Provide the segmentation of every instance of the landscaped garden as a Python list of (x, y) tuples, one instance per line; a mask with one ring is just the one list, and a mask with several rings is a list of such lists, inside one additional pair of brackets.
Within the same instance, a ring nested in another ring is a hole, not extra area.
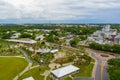
[(101, 54), (102, 57), (109, 57), (109, 55), (105, 54)]
[(18, 80), (24, 80), (22, 79), (27, 78), (31, 76), (36, 80), (44, 80), (44, 78), (43, 74), (46, 70), (50, 70), (49, 69), (47, 66), (39, 66), (41, 67), (37, 67), (30, 70), (21, 76)]
[(13, 43), (5, 41), (0, 40), (0, 56), (21, 56), (22, 55), (20, 51), (16, 48), (14, 47), (15, 45)]
[(65, 77), (64, 80), (73, 80), (69, 77)]
[(21, 58), (11, 57), (0, 57), (0, 80), (12, 80), (15, 76), (19, 75), (20, 72), (23, 71), (28, 64), (25, 60), (26, 59)]
[(93, 65), (92, 63), (88, 65), (84, 65), (76, 66), (80, 68), (79, 73), (78, 73), (72, 76), (75, 78), (80, 77), (87, 77), (85, 78), (91, 77), (93, 68), (94, 67), (94, 63)]

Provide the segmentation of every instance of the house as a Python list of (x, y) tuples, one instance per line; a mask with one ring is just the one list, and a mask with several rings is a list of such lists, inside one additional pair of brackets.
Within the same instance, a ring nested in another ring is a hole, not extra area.
[(51, 51), (49, 48), (44, 48), (46, 49), (40, 49), (34, 51), (37, 53), (47, 53)]
[(79, 70), (79, 68), (74, 66), (75, 65), (69, 65), (61, 68), (59, 68), (55, 70), (51, 71), (52, 76), (57, 79), (60, 80), (61, 80), (66, 76), (74, 74), (78, 72)]
[(52, 50), (49, 52), (54, 53), (58, 52), (58, 49), (54, 49), (56, 50)]
[(96, 40), (92, 37), (88, 37), (88, 39), (86, 39), (90, 42), (94, 42)]
[(33, 77), (31, 77), (23, 79), (24, 80), (34, 80)]
[(45, 37), (42, 35), (38, 36), (34, 39), (37, 40), (43, 40)]
[(9, 38), (13, 39), (20, 38), (18, 37), (22, 34), (20, 33), (15, 33)]
[(105, 27), (104, 25), (102, 31), (107, 32), (111, 31), (110, 30), (110, 25), (106, 25)]

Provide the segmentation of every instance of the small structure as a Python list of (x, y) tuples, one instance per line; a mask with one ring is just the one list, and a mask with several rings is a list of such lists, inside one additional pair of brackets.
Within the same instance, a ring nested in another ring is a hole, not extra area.
[(20, 38), (18, 37), (22, 34), (20, 33), (15, 33), (9, 38), (13, 39)]
[(31, 77), (23, 79), (24, 80), (34, 80), (33, 77)]
[(58, 52), (58, 49), (54, 49), (56, 50), (52, 50), (49, 52), (54, 53)]
[(38, 42), (34, 40), (21, 40), (11, 39), (7, 39), (7, 41), (15, 42), (25, 44), (34, 44)]
[(42, 35), (38, 36), (34, 39), (37, 40), (43, 40), (45, 37)]
[(51, 71), (51, 73), (53, 76), (54, 77), (59, 80), (61, 80), (63, 77), (68, 75), (77, 73), (79, 70), (79, 68), (72, 65), (69, 65), (64, 67)]
[(50, 49), (48, 48), (43, 49), (35, 50), (36, 53), (46, 53), (50, 52)]

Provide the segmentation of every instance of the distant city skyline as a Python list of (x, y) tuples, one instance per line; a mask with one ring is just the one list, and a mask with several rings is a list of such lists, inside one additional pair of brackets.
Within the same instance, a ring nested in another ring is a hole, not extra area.
[(0, 0), (0, 24), (5, 23), (16, 23), (20, 24), (25, 23), (49, 23), (49, 21), (52, 23), (120, 23), (120, 17), (119, 19), (120, 9), (120, 0), (58, 0), (60, 1), (56, 0)]

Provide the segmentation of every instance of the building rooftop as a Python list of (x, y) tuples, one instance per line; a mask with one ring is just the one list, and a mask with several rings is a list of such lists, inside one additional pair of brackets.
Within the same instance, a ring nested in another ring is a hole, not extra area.
[(33, 77), (31, 77), (23, 79), (24, 80), (34, 80)]
[(50, 72), (58, 78), (60, 78), (64, 76), (79, 70), (79, 68), (72, 65), (69, 65), (64, 67), (54, 70)]
[(32, 44), (36, 43), (38, 41), (32, 40), (21, 40), (11, 39), (7, 39), (7, 41), (17, 42), (21, 43)]
[(51, 50), (51, 53), (55, 53), (58, 52), (58, 49), (54, 49), (56, 50)]

